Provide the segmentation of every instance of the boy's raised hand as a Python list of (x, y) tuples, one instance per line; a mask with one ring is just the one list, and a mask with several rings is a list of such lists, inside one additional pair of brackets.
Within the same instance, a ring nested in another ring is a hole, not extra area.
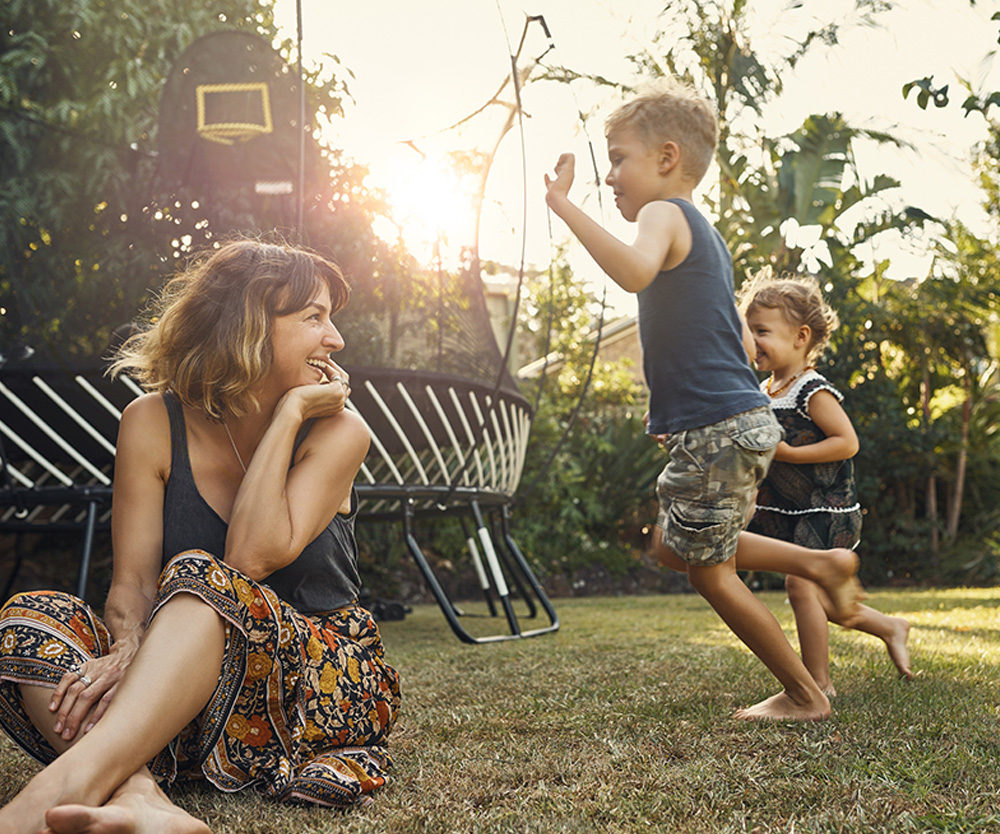
[(544, 177), (547, 190), (546, 198), (550, 206), (553, 198), (567, 196), (574, 179), (575, 171), (575, 156), (571, 153), (564, 153), (559, 156), (554, 171), (555, 177), (551, 179), (547, 173)]

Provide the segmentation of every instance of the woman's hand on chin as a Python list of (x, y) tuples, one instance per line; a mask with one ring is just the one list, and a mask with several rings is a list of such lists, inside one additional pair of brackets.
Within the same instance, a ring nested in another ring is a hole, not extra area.
[(316, 383), (297, 386), (290, 389), (278, 404), (279, 409), (286, 405), (298, 408), (303, 421), (312, 418), (332, 416), (344, 410), (351, 391), (349, 374), (335, 362), (329, 360), (323, 370), (326, 378)]

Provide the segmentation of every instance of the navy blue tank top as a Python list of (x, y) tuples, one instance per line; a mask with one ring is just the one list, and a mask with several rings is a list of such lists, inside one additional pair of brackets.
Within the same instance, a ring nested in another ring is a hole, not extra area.
[[(333, 610), (356, 601), (361, 587), (357, 566), (358, 554), (354, 531), (358, 500), (356, 492), (352, 489), (350, 514), (346, 516), (338, 514), (292, 563), (270, 575), (265, 581), (281, 599), (303, 614), (311, 614)], [(163, 397), (169, 416), (171, 443), (171, 473), (166, 487), (163, 514), (163, 566), (178, 553), (193, 549), (205, 550), (220, 559), (224, 557), (228, 525), (202, 497), (194, 481), (189, 457), (183, 408), (176, 396), (168, 392)], [(307, 426), (296, 442), (296, 449), (308, 430)]]
[(685, 199), (669, 199), (681, 208), (692, 232), (691, 251), (682, 263), (673, 269), (661, 271), (638, 296), (639, 327), (645, 375), (650, 392), (648, 434), (664, 434), (705, 426), (768, 403), (768, 398), (760, 390), (742, 342), (742, 330), (735, 304), (731, 256), (720, 233)]

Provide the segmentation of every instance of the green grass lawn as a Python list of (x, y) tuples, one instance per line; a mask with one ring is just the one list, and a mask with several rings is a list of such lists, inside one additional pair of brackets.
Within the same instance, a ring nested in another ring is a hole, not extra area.
[[(391, 741), (395, 764), (392, 781), (368, 808), (344, 812), (275, 806), (250, 795), (225, 796), (205, 787), (175, 791), (175, 801), (207, 820), (217, 834), (325, 832), (675, 832), (736, 833), (1000, 832), (1000, 588), (873, 593), (869, 605), (910, 619), (915, 680), (901, 681), (878, 639), (833, 627), (831, 635), (832, 670), (838, 692), (831, 720), (813, 724), (736, 722), (731, 713), (776, 692), (775, 682), (697, 595), (556, 600), (562, 626), (556, 634), (501, 644), (470, 646), (457, 642), (436, 607), (418, 607), (403, 621), (382, 624), (387, 653), (403, 678), (404, 709)], [(0, 744), (1, 798), (34, 773), (34, 767), (5, 740)], [(781, 593), (761, 594), (794, 640), (791, 612)], [(503, 630), (501, 622), (469, 619), (469, 630)]]

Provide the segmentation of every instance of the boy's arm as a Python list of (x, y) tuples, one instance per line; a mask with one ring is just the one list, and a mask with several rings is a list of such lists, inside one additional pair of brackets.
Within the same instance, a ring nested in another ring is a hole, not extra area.
[(800, 446), (792, 446), (781, 441), (774, 459), (794, 464), (834, 462), (849, 459), (857, 453), (859, 446), (857, 435), (848, 416), (834, 395), (828, 391), (821, 390), (814, 393), (809, 400), (809, 415), (813, 422), (822, 430), (826, 437), (819, 442)]
[(737, 306), (737, 312), (741, 325), (741, 337), (743, 346), (749, 362), (752, 367), (755, 363), (756, 351), (756, 344), (751, 331), (744, 315), (741, 310)]
[(545, 176), (547, 204), (569, 227), (601, 268), (620, 286), (627, 291), (637, 293), (650, 284), (663, 267), (674, 243), (687, 227), (682, 211), (676, 205), (663, 201), (654, 201), (640, 208), (636, 218), (638, 229), (636, 240), (632, 245), (626, 244), (607, 231), (570, 200), (568, 193), (574, 177), (574, 158), (572, 154), (564, 154), (559, 157), (555, 170), (555, 180)]

